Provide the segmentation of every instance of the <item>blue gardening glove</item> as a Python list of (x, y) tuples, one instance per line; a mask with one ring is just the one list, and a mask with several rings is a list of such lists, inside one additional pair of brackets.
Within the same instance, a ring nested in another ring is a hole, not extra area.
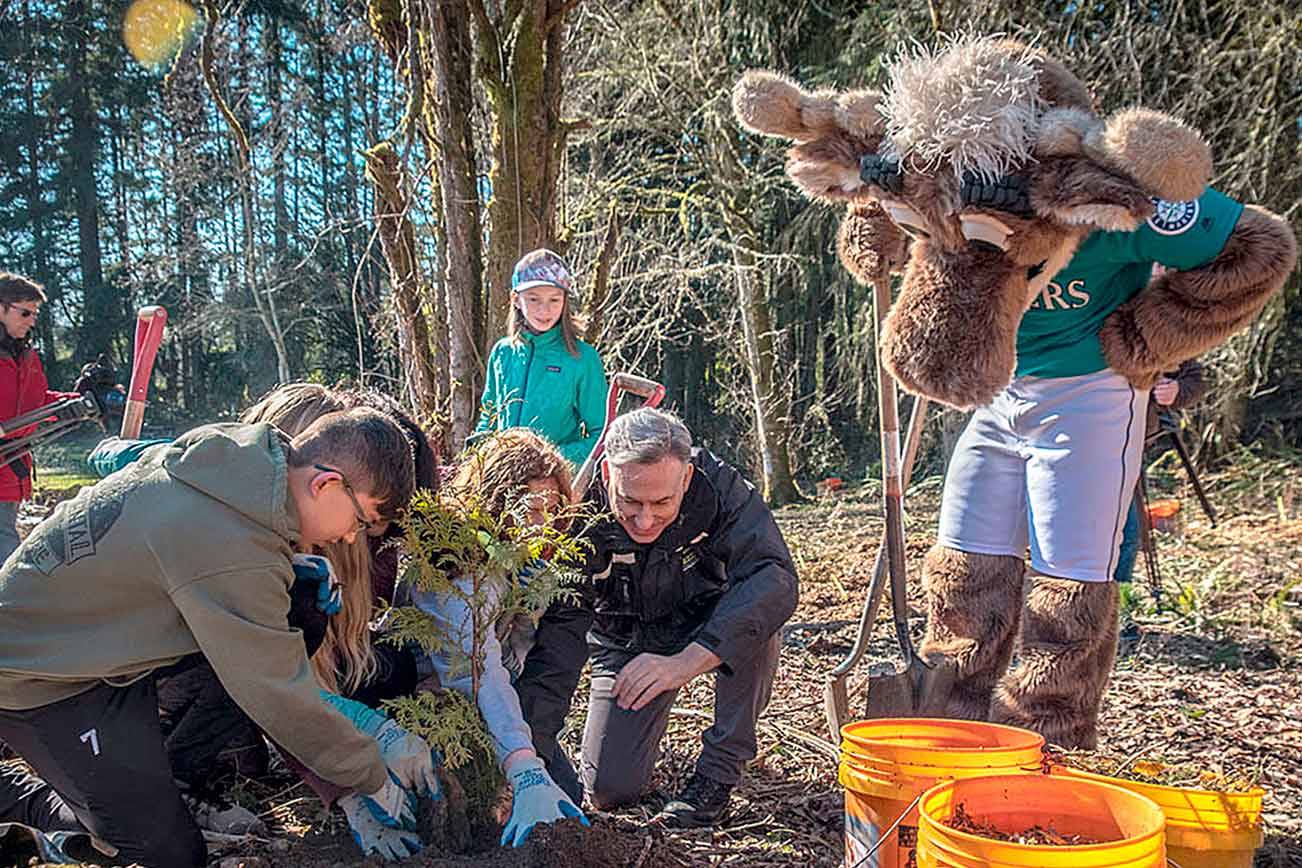
[(359, 731), (376, 739), (382, 758), (390, 772), (403, 787), (421, 795), (437, 798), (442, 797), (438, 772), (441, 762), (439, 757), (422, 738), (410, 733), (383, 714), (359, 702), (320, 690), (322, 698), (347, 717)]
[(513, 789), (512, 814), (501, 835), (500, 845), (521, 846), (534, 826), (577, 816), (585, 826), (590, 825), (588, 819), (570, 799), (553, 781), (546, 771), (542, 762), (537, 756), (525, 756), (511, 763), (508, 773)]
[(341, 798), (337, 801), (344, 811), (354, 839), (364, 855), (378, 855), (387, 861), (401, 860), (417, 854), (423, 849), (419, 838), (414, 832), (390, 828), (378, 821), (364, 802), (364, 798), (355, 793)]
[(386, 778), (385, 784), (375, 793), (360, 795), (361, 803), (375, 821), (388, 828), (415, 831), (416, 827), (415, 814), (415, 796), (401, 785), (391, 771)]
[(335, 616), (342, 608), (341, 585), (334, 572), (331, 562), (323, 556), (304, 554), (293, 554), (292, 563), (296, 582), (317, 582), (317, 608), (328, 616)]

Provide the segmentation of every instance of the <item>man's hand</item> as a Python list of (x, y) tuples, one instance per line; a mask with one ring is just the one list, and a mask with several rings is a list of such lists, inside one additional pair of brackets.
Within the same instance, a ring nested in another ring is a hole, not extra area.
[(1169, 406), (1173, 404), (1179, 395), (1179, 383), (1172, 379), (1161, 377), (1152, 388), (1151, 393), (1154, 401), (1160, 405), (1165, 406)]
[(423, 739), (407, 731), (392, 720), (386, 720), (375, 735), (385, 765), (403, 787), (423, 796), (439, 799), (442, 792), (438, 774), (438, 767), (441, 763), (440, 759)]
[(418, 853), (422, 848), (419, 838), (414, 832), (387, 827), (376, 819), (364, 803), (363, 798), (355, 793), (339, 798), (339, 804), (344, 811), (354, 838), (364, 855), (378, 855), (387, 861), (405, 859)]
[(682, 651), (670, 656), (642, 653), (627, 663), (617, 675), (614, 685), (614, 697), (619, 707), (626, 710), (639, 711), (663, 692), (678, 689), (695, 677), (719, 666), (722, 661), (719, 657), (698, 643), (693, 642)]
[(584, 825), (591, 825), (583, 813), (553, 781), (546, 771), (542, 762), (536, 755), (521, 753), (520, 757), (508, 763), (505, 769), (513, 788), (512, 814), (502, 833), (500, 845), (521, 846), (534, 826), (577, 816)]

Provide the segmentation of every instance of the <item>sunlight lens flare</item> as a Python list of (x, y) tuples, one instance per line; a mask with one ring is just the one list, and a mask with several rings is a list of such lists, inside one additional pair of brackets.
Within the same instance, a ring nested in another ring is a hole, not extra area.
[(139, 63), (152, 70), (170, 62), (184, 46), (195, 31), (199, 18), (198, 12), (182, 0), (134, 0), (125, 15), (122, 29), (125, 46)]

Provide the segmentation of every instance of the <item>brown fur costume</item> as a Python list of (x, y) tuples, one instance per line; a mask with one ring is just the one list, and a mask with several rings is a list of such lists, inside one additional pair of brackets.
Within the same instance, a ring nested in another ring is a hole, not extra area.
[[(1040, 51), (1009, 40), (965, 37), (931, 51), (904, 53), (891, 67), (884, 91), (808, 92), (774, 72), (748, 71), (734, 87), (733, 109), (743, 125), (754, 132), (791, 139), (785, 171), (800, 188), (815, 199), (848, 204), (838, 240), (839, 258), (852, 275), (865, 282), (903, 265), (903, 283), (884, 325), (881, 360), (906, 389), (961, 409), (984, 405), (1009, 384), (1016, 366), (1016, 335), (1023, 315), (1047, 283), (1068, 264), (1081, 241), (1096, 230), (1133, 231), (1154, 213), (1154, 198), (1181, 201), (1199, 197), (1211, 175), (1211, 153), (1199, 133), (1172, 117), (1137, 107), (1098, 117), (1086, 87), (1061, 64)], [(937, 546), (926, 557), (924, 576), (930, 618), (922, 655), (955, 662), (961, 675), (947, 707), (950, 715), (1016, 722), (1067, 746), (1093, 746), (1098, 707), (1116, 651), (1116, 587), (1032, 575), (1023, 587), (1021, 559), (964, 552)], [(1164, 371), (1209, 349), (1250, 323), (1295, 267), (1296, 243), (1286, 222), (1263, 209), (1247, 205), (1218, 257), (1198, 269), (1166, 272), (1108, 316), (1099, 336), (1108, 365), (1144, 390)], [(1018, 665), (1007, 670), (1020, 631)]]

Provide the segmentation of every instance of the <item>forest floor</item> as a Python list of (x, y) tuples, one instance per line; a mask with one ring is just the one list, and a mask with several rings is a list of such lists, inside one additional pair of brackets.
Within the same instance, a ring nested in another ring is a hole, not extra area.
[[(1230, 468), (1206, 479), (1221, 520), (1214, 529), (1198, 510), (1191, 488), (1163, 462), (1150, 476), (1163, 495), (1182, 500), (1183, 531), (1158, 535), (1163, 605), (1156, 607), (1140, 560), (1133, 589), (1124, 596), (1125, 616), (1139, 628), (1137, 638), (1125, 643), (1102, 709), (1102, 749), (1121, 755), (1193, 763), (1211, 772), (1256, 776), (1268, 793), (1265, 810), (1266, 840), (1254, 868), (1302, 866), (1302, 514), (1302, 461), (1262, 460), (1245, 452)], [(636, 808), (594, 818), (600, 834), (584, 836), (563, 827), (524, 851), (455, 859), (414, 858), (405, 865), (619, 866), (834, 866), (842, 864), (843, 801), (836, 777), (836, 751), (827, 737), (821, 695), (826, 673), (849, 651), (882, 526), (876, 486), (869, 484), (812, 504), (780, 510), (778, 518), (800, 569), (801, 605), (784, 631), (784, 650), (771, 704), (760, 725), (760, 753), (737, 790), (728, 820), (715, 830), (652, 833), (641, 825), (689, 775), (711, 707), (710, 681), (700, 678), (681, 692), (649, 797)], [(306, 787), (285, 778), (268, 781), (239, 780), (236, 795), (268, 821), (276, 840), (213, 848), (214, 867), (382, 865), (358, 857), (340, 812), (326, 812)], [(908, 556), (913, 576), (911, 631), (919, 639), (923, 624), (916, 570), (934, 532), (941, 480), (931, 477), (908, 492)], [(898, 660), (887, 618), (880, 617), (871, 650), (874, 661)], [(576, 750), (585, 698), (579, 695), (564, 740)], [(866, 665), (850, 677), (852, 707), (862, 706)]]

